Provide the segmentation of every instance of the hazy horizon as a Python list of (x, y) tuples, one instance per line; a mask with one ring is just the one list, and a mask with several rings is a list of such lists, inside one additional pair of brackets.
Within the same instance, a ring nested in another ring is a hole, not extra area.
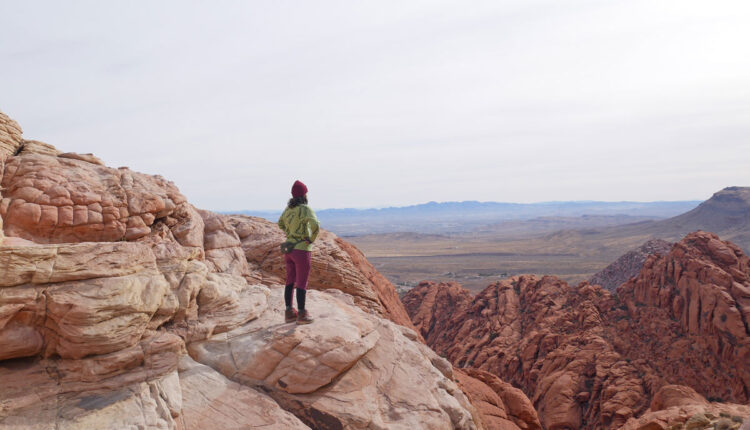
[(218, 211), (255, 210), (283, 207), (295, 178), (306, 182), (315, 208), (365, 208), (412, 205), (432, 201), (542, 202), (547, 201), (703, 201), (725, 186), (750, 184), (750, 50), (750, 3), (739, 1), (612, 1), (570, 0), (400, 2), (290, 1), (217, 2), (178, 1), (113, 3), (90, 1), (63, 2), (43, 1), (5, 3), (0, 18), (0, 78), (4, 84), (0, 109), (22, 125), (25, 138), (49, 142), (64, 151), (96, 154), (109, 166), (124, 166), (171, 179), (195, 206)]
[[(638, 204), (661, 203), (688, 203), (701, 202), (707, 199), (669, 200), (641, 201), (624, 200), (618, 201), (588, 200), (560, 200), (529, 202), (486, 201), (471, 200), (449, 201), (428, 201), (396, 206), (392, 205), (363, 207), (315, 207), (315, 211), (328, 210), (373, 210), (411, 207), (431, 204), (474, 203), (478, 203), (482, 204), (487, 203), (512, 204), (527, 205), (536, 205), (566, 203), (597, 203), (610, 204), (627, 203)], [(282, 212), (284, 208), (283, 203), (280, 207), (272, 208), (246, 208), (223, 210), (219, 211), (222, 213), (255, 212)], [(314, 202), (309, 203), (314, 207)]]

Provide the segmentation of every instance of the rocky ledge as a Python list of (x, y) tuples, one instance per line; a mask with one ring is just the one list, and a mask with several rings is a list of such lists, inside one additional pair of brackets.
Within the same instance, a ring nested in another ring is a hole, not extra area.
[(0, 399), (0, 429), (76, 429), (155, 428), (163, 429), (248, 428), (384, 429), (401, 428), (467, 429), (491, 427), (491, 421), (470, 403), (460, 386), (479, 387), (511, 427), (536, 417), (514, 410), (525, 401), (516, 393), (502, 395), (472, 376), (454, 374), (452, 366), (422, 343), (390, 283), (368, 263), (356, 248), (328, 232), (323, 232), (313, 259), (313, 276), (307, 304), (317, 320), (306, 327), (284, 322), (282, 311), (282, 259), (278, 247), (283, 235), (272, 223), (252, 217), (227, 216), (196, 209), (168, 179), (109, 167), (93, 155), (65, 153), (45, 143), (23, 139), (21, 126), (0, 112)]

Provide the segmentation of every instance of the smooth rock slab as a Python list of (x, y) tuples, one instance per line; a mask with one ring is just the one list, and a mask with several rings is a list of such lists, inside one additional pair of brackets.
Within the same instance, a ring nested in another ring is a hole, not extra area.
[(316, 306), (311, 303), (309, 308), (317, 318), (314, 324), (297, 326), (293, 323), (284, 323), (283, 318), (278, 318), (281, 308), (278, 301), (283, 301), (277, 288), (270, 300), (276, 302), (271, 305), (276, 312), (267, 312), (258, 319), (234, 330), (203, 341), (191, 343), (188, 347), (190, 354), (198, 361), (219, 369), (227, 376), (252, 384), (261, 384), (291, 393), (307, 393), (312, 392), (331, 382), (337, 376), (354, 365), (359, 359), (373, 347), (379, 336), (374, 330), (376, 325), (356, 309), (337, 305), (335, 300), (319, 294), (329, 306)]
[(210, 428), (226, 430), (256, 428), (281, 429), (310, 429), (292, 414), (284, 410), (270, 397), (256, 390), (232, 381), (209, 367), (195, 362), (189, 356), (181, 357), (179, 371), (179, 380), (182, 393), (182, 413), (178, 420), (181, 428), (185, 430), (200, 430)]
[(472, 416), (473, 408), (455, 383), (444, 375), (432, 362), (439, 363), (440, 359), (435, 353), (416, 342), (417, 334), (411, 330), (359, 310), (350, 296), (337, 290), (308, 291), (308, 308), (315, 320), (312, 324), (300, 326), (283, 322), (283, 287), (271, 288), (268, 310), (257, 319), (234, 330), (188, 345), (188, 351), (195, 360), (210, 366), (229, 378), (246, 385), (262, 387), (277, 402), (313, 428), (390, 429), (460, 429), (477, 428)]

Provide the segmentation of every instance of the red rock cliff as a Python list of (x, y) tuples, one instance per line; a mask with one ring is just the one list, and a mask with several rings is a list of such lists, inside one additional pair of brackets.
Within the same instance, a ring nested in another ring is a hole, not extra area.
[(457, 366), (487, 371), (521, 388), (531, 399), (546, 429), (616, 428), (647, 411), (656, 392), (668, 384), (688, 385), (709, 399), (747, 403), (749, 365), (747, 324), (748, 308), (748, 260), (738, 248), (708, 233), (698, 232), (687, 236), (668, 255), (650, 258), (637, 278), (619, 288), (620, 298), (597, 286), (585, 284), (573, 287), (554, 277), (519, 276), (493, 284), (472, 298), (455, 284), (422, 283), (404, 297), (404, 303), (415, 324), (430, 346)]

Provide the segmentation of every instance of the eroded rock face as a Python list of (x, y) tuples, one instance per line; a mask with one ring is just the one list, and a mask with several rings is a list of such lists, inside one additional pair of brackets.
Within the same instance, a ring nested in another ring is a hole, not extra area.
[(19, 124), (2, 112), (0, 112), (0, 165), (8, 157), (14, 155), (22, 145), (23, 141), (22, 136), (22, 130)]
[(748, 344), (750, 337), (744, 324), (749, 308), (744, 300), (749, 270), (747, 257), (736, 247), (708, 233), (699, 232), (687, 236), (666, 255), (649, 257), (639, 275), (618, 289), (619, 298), (597, 286), (585, 284), (573, 287), (553, 277), (520, 276), (491, 285), (471, 300), (454, 285), (422, 283), (403, 298), (408, 311), (429, 345), (457, 366), (484, 370), (522, 388), (531, 399), (545, 428), (616, 428), (646, 412), (659, 389), (670, 384), (686, 385), (709, 397), (739, 403), (747, 402)]
[(180, 338), (172, 334), (160, 332), (147, 332), (136, 345), (113, 352), (83, 359), (42, 358), (0, 361), (0, 378), (3, 382), (3, 388), (0, 392), (0, 428), (22, 428), (41, 429), (58, 428), (85, 429), (124, 428), (131, 426), (145, 428), (175, 428), (172, 418), (180, 413), (180, 388), (176, 378), (176, 365), (184, 347)]
[(204, 222), (204, 248), (206, 255), (207, 264), (213, 271), (222, 272), (227, 272), (246, 277), (250, 275), (250, 270), (241, 245), (240, 238), (226, 216), (221, 215), (206, 211), (198, 210)]
[[(620, 356), (605, 338), (599, 307), (611, 305), (612, 300), (608, 292), (592, 286), (576, 289), (553, 277), (521, 276), (502, 281), (492, 285), (480, 293), (460, 311), (441, 313), (429, 323), (434, 327), (446, 327), (442, 332), (434, 333), (427, 327), (418, 325), (433, 348), (457, 366), (484, 370), (522, 388), (534, 405), (544, 428), (570, 429), (603, 427), (616, 428), (638, 412), (647, 409), (647, 400), (644, 394), (644, 379), (638, 376), (640, 370)], [(431, 295), (425, 289), (455, 289), (454, 285), (422, 284), (407, 295)], [(456, 293), (437, 293), (444, 300), (463, 296)], [(406, 309), (418, 316), (419, 310), (408, 305), (412, 301), (405, 297)], [(443, 309), (449, 306), (433, 304), (434, 308)]]
[(454, 369), (459, 385), (477, 409), (485, 428), (492, 429), (514, 430), (519, 429), (542, 430), (536, 411), (528, 398), (522, 391), (501, 380), (496, 376), (489, 373), (475, 369)]
[(423, 281), (404, 296), (403, 301), (405, 307), (410, 313), (413, 322), (429, 345), (437, 343), (439, 337), (449, 329), (448, 325), (451, 320), (448, 316), (454, 314), (460, 314), (466, 310), (473, 298), (472, 294), (456, 282), (438, 283)]
[[(314, 269), (328, 272), (318, 280), (333, 293), (311, 292), (307, 303), (317, 321), (304, 327), (283, 323), (279, 270), (254, 257), (269, 247), (278, 252), (279, 234), (270, 223), (249, 222), (193, 208), (172, 184), (160, 177), (107, 167), (94, 155), (64, 153), (43, 142), (23, 140), (16, 124), (0, 114), (0, 225), (6, 236), (0, 242), (0, 429), (32, 428), (87, 429), (134, 428), (186, 429), (221, 428), (308, 428), (307, 423), (317, 428), (477, 428), (476, 412), (452, 379), (452, 366), (424, 345), (416, 332), (383, 319), (387, 316), (411, 326), (394, 290), (355, 250), (329, 233)], [(255, 242), (247, 233), (255, 228), (262, 231)]]
[(173, 184), (160, 177), (133, 172), (126, 168), (114, 169), (77, 159), (21, 151), (20, 155), (9, 157), (5, 163), (5, 169), (2, 179), (3, 197), (0, 203), (0, 215), (4, 220), (4, 228), (6, 236), (16, 236), (39, 243), (132, 240), (148, 235), (155, 220), (170, 215), (176, 206), (186, 201)]
[(41, 354), (47, 357), (57, 355), (66, 358), (82, 358), (88, 355), (108, 353), (133, 346), (141, 339), (153, 314), (159, 306), (168, 286), (155, 264), (154, 256), (147, 247), (132, 243), (118, 243), (96, 244), (85, 244), (0, 247), (0, 265), (3, 275), (0, 281), (0, 345), (0, 359), (23, 357)]
[[(629, 318), (618, 332), (618, 348), (630, 357), (652, 361), (652, 367), (672, 383), (691, 386), (705, 396), (743, 404), (750, 401), (750, 314), (750, 259), (736, 246), (710, 233), (696, 231), (674, 246), (670, 253), (662, 257), (652, 257), (647, 260), (639, 276), (618, 288), (617, 292), (628, 309)], [(632, 343), (637, 339), (653, 339), (653, 341)]]

